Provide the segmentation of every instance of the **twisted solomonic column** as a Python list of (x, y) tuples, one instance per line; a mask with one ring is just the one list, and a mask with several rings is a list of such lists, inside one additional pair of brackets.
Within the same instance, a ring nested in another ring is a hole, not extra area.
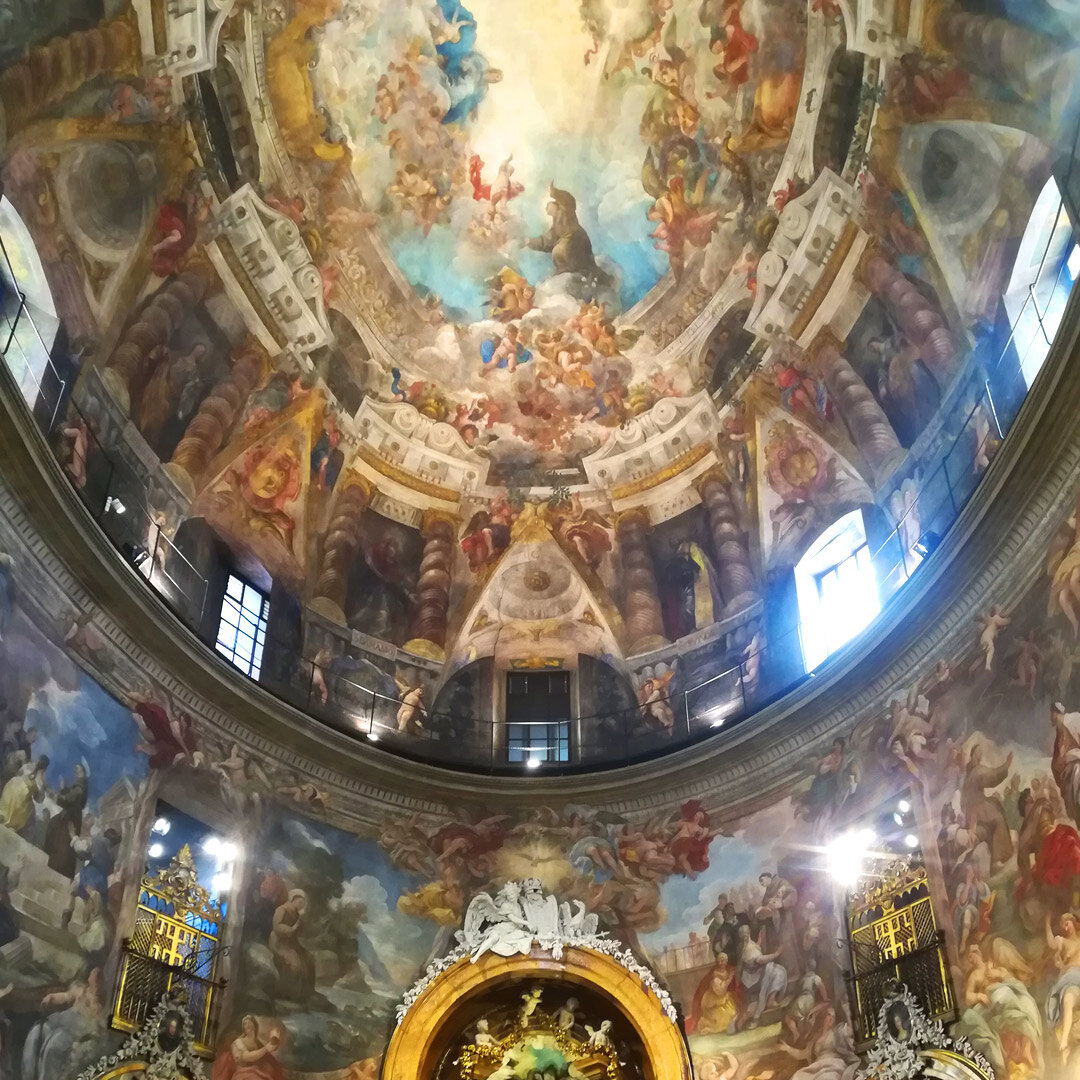
[(758, 586), (747, 545), (738, 523), (738, 517), (735, 504), (730, 495), (727, 476), (721, 469), (715, 468), (706, 473), (697, 484), (705, 508), (717, 562), (720, 590), (726, 613), (735, 611), (758, 596)]
[(312, 605), (319, 613), (343, 625), (347, 622), (344, 611), (350, 567), (360, 548), (362, 517), (374, 493), (369, 481), (352, 472), (346, 480), (334, 505), (329, 525), (323, 539), (322, 552)]
[(933, 374), (942, 390), (946, 389), (957, 360), (957, 348), (955, 339), (939, 309), (930, 301), (894, 266), (872, 249), (868, 257), (860, 266), (860, 273), (866, 284), (885, 306), (905, 336), (919, 349), (921, 358)]
[(928, 50), (949, 55), (970, 71), (1003, 85), (1026, 100), (1037, 104), (1050, 98), (1055, 80), (1055, 69), (1062, 64), (1065, 52), (1053, 38), (1001, 17), (968, 11), (950, 0), (933, 0), (924, 18), (924, 36)]
[(244, 408), (251, 393), (263, 374), (265, 367), (265, 354), (255, 349), (245, 349), (234, 361), (228, 376), (214, 386), (203, 401), (189, 423), (166, 469), (184, 490), (193, 496), (198, 481), (215, 455), (224, 445), (227, 437)]
[(448, 622), (448, 614), (457, 523), (454, 517), (435, 511), (425, 513), (421, 529), (424, 545), (418, 575), (417, 589), (410, 616), (409, 631), (410, 640), (403, 646), (406, 650), (437, 660), (445, 659), (444, 648)]
[(617, 519), (616, 530), (621, 556), (623, 591), (623, 615), (629, 644), (628, 653), (634, 655), (650, 651), (667, 643), (664, 633), (662, 612), (648, 536), (651, 526), (646, 510), (639, 508), (624, 512)]
[(205, 295), (210, 283), (209, 272), (192, 266), (176, 276), (151, 299), (135, 319), (124, 331), (120, 341), (107, 362), (103, 377), (117, 400), (131, 415), (135, 415), (142, 392), (151, 372), (147, 371), (149, 355), (160, 346), (165, 346), (184, 318)]
[(905, 456), (904, 450), (886, 414), (861, 377), (840, 351), (840, 344), (832, 334), (827, 332), (818, 336), (809, 352), (810, 359), (821, 375), (828, 391), (857, 448), (861, 451), (876, 478), (879, 482), (892, 473)]
[(137, 75), (142, 65), (138, 21), (134, 8), (129, 6), (123, 14), (88, 30), (75, 32), (65, 37), (57, 37), (29, 49), (26, 55), (12, 64), (0, 74), (0, 98), (6, 118), (7, 138), (11, 137), (39, 113), (62, 100), (96, 77), (105, 73)]

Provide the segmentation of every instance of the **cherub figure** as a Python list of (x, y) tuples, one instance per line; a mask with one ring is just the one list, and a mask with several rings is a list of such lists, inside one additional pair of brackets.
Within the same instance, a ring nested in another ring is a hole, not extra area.
[(586, 1024), (585, 1029), (588, 1035), (588, 1046), (601, 1049), (608, 1049), (614, 1047), (609, 1034), (612, 1026), (612, 1021), (606, 1019), (601, 1022), (599, 1027), (595, 1029)]
[(540, 986), (535, 986), (521, 995), (523, 1004), (519, 1014), (519, 1019), (522, 1027), (528, 1027), (531, 1019), (537, 1009), (542, 996), (543, 988)]
[(667, 696), (667, 689), (674, 673), (669, 671), (666, 675), (646, 678), (638, 689), (638, 697), (643, 717), (656, 725), (667, 734), (673, 731), (675, 717)]
[(981, 628), (979, 639), (979, 646), (983, 654), (985, 672), (991, 672), (994, 659), (996, 639), (1001, 630), (1010, 624), (1010, 618), (1004, 615), (1000, 605), (994, 605), (989, 614), (978, 616), (976, 622)]
[(491, 316), (502, 322), (508, 322), (522, 317), (534, 307), (535, 289), (526, 278), (509, 267), (505, 265), (490, 281), (492, 301), (491, 306)]
[(1011, 684), (1027, 689), (1030, 695), (1034, 700), (1036, 692), (1036, 684), (1043, 653), (1037, 641), (1037, 632), (1033, 630), (1025, 637), (1021, 638), (1016, 648), (1016, 672)]
[(413, 685), (399, 677), (394, 676), (401, 695), (399, 707), (397, 711), (396, 722), (398, 732), (414, 734), (423, 731), (422, 717), (424, 712), (423, 701), (423, 688), (422, 684)]
[(577, 1011), (579, 1007), (578, 999), (573, 997), (569, 997), (563, 1006), (558, 1009), (556, 1013), (556, 1023), (558, 1028), (563, 1031), (569, 1031), (574, 1027), (577, 1022)]
[(531, 358), (531, 352), (526, 348), (521, 338), (521, 331), (517, 324), (512, 323), (507, 326), (501, 339), (488, 339), (481, 343), (481, 355), (483, 366), (481, 374), (485, 376), (497, 368), (505, 368), (509, 373), (513, 373), (519, 365), (528, 362)]
[(1046, 1002), (1046, 1015), (1057, 1037), (1058, 1047), (1067, 1066), (1073, 1049), (1071, 1038), (1076, 1007), (1080, 999), (1080, 938), (1077, 919), (1071, 912), (1066, 912), (1059, 920), (1060, 936), (1053, 933), (1050, 914), (1045, 915), (1045, 940), (1050, 959), (1059, 972), (1059, 977)]
[(476, 1031), (473, 1040), (473, 1044), (477, 1046), (493, 1046), (497, 1045), (497, 1039), (490, 1033), (489, 1026), (489, 1021), (485, 1018), (480, 1018), (476, 1024)]

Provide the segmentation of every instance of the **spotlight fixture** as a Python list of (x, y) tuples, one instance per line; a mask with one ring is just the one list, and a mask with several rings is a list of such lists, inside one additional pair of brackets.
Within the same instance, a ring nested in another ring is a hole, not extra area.
[(913, 545), (913, 549), (921, 558), (925, 559), (941, 544), (941, 536), (932, 530), (929, 530), (920, 536), (919, 540)]
[(121, 547), (121, 551), (136, 568), (140, 567), (149, 557), (149, 552), (144, 546), (126, 541)]
[(106, 498), (106, 503), (104, 508), (106, 512), (112, 511), (118, 515), (125, 514), (126, 508), (119, 498), (112, 496)]
[(149, 847), (148, 852), (149, 856), (154, 859), (160, 858), (164, 853), (164, 846), (159, 843), (154, 843)]
[(897, 804), (899, 812), (902, 814), (908, 814), (911, 810), (911, 803), (905, 799), (901, 799)]
[(915, 849), (918, 845), (918, 839), (914, 834), (910, 833), (905, 836), (904, 841), (905, 845), (910, 849)]
[(155, 820), (151, 831), (163, 836), (167, 834), (171, 827), (170, 821), (164, 817), (160, 817)]
[(368, 731), (367, 736), (368, 740), (372, 742), (378, 742), (380, 737), (377, 731), (373, 730), (369, 732)]
[(526, 767), (530, 769), (535, 769), (539, 767), (541, 763), (539, 759), (535, 757), (531, 757), (526, 760)]

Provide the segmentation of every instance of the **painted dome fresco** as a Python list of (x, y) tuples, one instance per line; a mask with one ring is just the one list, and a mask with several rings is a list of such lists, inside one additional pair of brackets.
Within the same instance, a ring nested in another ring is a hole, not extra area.
[(1068, 0), (503, 0), (80, 0), (65, 13), (37, 4), (0, 26), (0, 227), (21, 367), (8, 363), (71, 482), (121, 553), (204, 641), (276, 694), (335, 725), (463, 764), (530, 758), (530, 735), (505, 760), (505, 726), (530, 680), (560, 702), (561, 720), (532, 716), (551, 762), (598, 763), (672, 747), (778, 698), (870, 620), (939, 544), (992, 461), (1048, 352), (1076, 272), (1073, 166), (1080, 83), (1076, 10)]
[[(333, 0), (282, 13), (266, 29), (266, 88), (287, 156), (279, 161), (279, 208), (312, 221), (327, 257), (323, 287), (364, 317), (372, 354), (362, 373), (365, 392), (414, 404), (427, 416), (454, 426), (467, 446), (482, 449), (500, 479), (513, 483), (556, 469), (576, 470), (627, 419), (645, 412), (660, 399), (701, 390), (713, 374), (676, 353), (658, 356), (697, 316), (721, 283), (747, 283), (754, 255), (776, 224), (777, 208), (812, 177), (811, 146), (789, 151), (806, 63), (809, 16), (800, 0), (763, 0), (758, 4), (645, 2), (520, 5), (437, 3), (339, 3)], [(366, 288), (381, 292), (380, 318), (366, 311)], [(835, 50), (837, 33), (820, 23), (821, 46)]]

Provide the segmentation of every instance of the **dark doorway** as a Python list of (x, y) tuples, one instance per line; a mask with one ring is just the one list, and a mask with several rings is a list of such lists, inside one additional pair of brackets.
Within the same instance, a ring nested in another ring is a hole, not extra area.
[(565, 671), (513, 672), (507, 674), (506, 717), (508, 728), (507, 750), (509, 762), (535, 767), (545, 762), (565, 762), (569, 760), (570, 718), (571, 714), (570, 673)]

